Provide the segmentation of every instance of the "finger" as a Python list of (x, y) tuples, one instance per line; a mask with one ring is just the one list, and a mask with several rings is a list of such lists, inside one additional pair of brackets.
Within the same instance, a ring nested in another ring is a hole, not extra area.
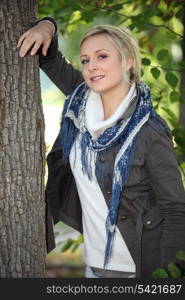
[(42, 49), (42, 53), (45, 57), (47, 54), (47, 52), (51, 42), (51, 40), (46, 40), (48, 41), (44, 42)]
[(35, 55), (40, 47), (41, 45), (41, 43), (39, 42), (35, 42), (33, 49), (31, 51), (31, 55)]
[(17, 47), (18, 49), (21, 45), (24, 39), (26, 38), (27, 34), (26, 32), (25, 34), (21, 35), (19, 39), (17, 45)]
[(25, 39), (22, 44), (19, 52), (20, 57), (24, 57), (33, 45), (34, 45), (35, 41), (33, 40), (31, 40)]

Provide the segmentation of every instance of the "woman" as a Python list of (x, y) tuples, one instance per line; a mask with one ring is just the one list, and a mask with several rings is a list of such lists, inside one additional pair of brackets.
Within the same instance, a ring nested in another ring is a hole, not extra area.
[(31, 55), (35, 55), (39, 49), (40, 66), (67, 97), (64, 107), (60, 132), (50, 153), (47, 158), (49, 173), (46, 191), (46, 200), (48, 204), (47, 225), (48, 252), (54, 247), (51, 239), (50, 210), (55, 224), (60, 220), (84, 234), (84, 260), (87, 266), (86, 277), (152, 277), (152, 272), (159, 267), (165, 267), (170, 262), (175, 260), (175, 255), (178, 250), (185, 250), (185, 194), (172, 143), (171, 133), (166, 123), (153, 109), (148, 86), (140, 81), (140, 56), (137, 44), (127, 29), (106, 25), (93, 27), (83, 38), (80, 45), (80, 57), (82, 65), (82, 73), (75, 69), (69, 64), (58, 50), (55, 22), (50, 18), (44, 18), (20, 37), (18, 44), (20, 57), (24, 57), (31, 48)]

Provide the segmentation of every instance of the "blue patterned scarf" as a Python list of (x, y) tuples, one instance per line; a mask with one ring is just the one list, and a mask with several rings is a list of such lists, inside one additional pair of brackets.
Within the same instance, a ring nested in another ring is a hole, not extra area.
[(60, 134), (64, 160), (68, 161), (70, 152), (77, 133), (81, 133), (81, 139), (80, 143), (81, 147), (81, 157), (82, 169), (88, 176), (89, 180), (91, 180), (92, 172), (88, 157), (88, 150), (90, 149), (96, 152), (103, 152), (110, 148), (115, 144), (119, 145), (117, 154), (115, 159), (112, 186), (112, 194), (109, 202), (108, 213), (105, 226), (106, 226), (107, 241), (105, 246), (104, 269), (109, 261), (111, 254), (113, 240), (116, 228), (117, 217), (120, 203), (121, 193), (128, 179), (131, 164), (135, 147), (136, 138), (140, 130), (150, 117), (155, 118), (156, 114), (152, 106), (150, 93), (150, 89), (146, 84), (142, 83), (137, 84), (136, 86), (138, 93), (137, 104), (136, 108), (126, 125), (124, 120), (120, 121), (112, 127), (107, 129), (95, 140), (93, 140), (85, 125), (85, 108), (90, 91), (87, 85), (83, 81), (75, 90), (72, 94), (67, 97), (63, 110)]

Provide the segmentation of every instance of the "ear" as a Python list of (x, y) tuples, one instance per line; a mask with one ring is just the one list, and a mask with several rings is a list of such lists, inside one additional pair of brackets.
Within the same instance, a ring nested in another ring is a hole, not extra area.
[(133, 64), (133, 60), (129, 57), (127, 57), (126, 60), (126, 71), (128, 71), (132, 68)]

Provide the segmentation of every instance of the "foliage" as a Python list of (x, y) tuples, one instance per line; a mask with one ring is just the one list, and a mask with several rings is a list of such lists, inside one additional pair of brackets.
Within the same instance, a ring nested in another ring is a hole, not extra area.
[(178, 251), (176, 254), (176, 258), (177, 258), (176, 262), (169, 263), (165, 269), (163, 268), (155, 270), (152, 275), (153, 278), (185, 278), (185, 251)]
[(79, 235), (77, 239), (75, 240), (71, 238), (66, 239), (64, 242), (62, 242), (61, 252), (64, 252), (70, 249), (71, 249), (72, 253), (73, 252), (83, 243), (83, 235), (81, 235), (83, 234)]
[[(78, 68), (80, 68), (79, 57), (79, 41), (85, 31), (94, 24), (111, 24), (128, 27), (137, 39), (141, 50), (142, 62), (142, 80), (148, 83), (152, 91), (154, 107), (167, 121), (173, 132), (176, 150), (179, 157), (185, 156), (185, 148), (184, 146), (185, 134), (184, 130), (177, 120), (179, 113), (180, 104), (185, 104), (185, 91), (180, 88), (180, 83), (185, 73), (185, 66), (182, 55), (185, 45), (183, 37), (183, 18), (185, 14), (185, 2), (181, 0), (176, 1), (172, 0), (137, 0), (133, 1), (119, 0), (75, 0), (60, 0), (56, 1), (48, 0), (39, 0), (38, 16), (41, 18), (45, 16), (50, 16), (54, 18), (58, 24), (59, 32), (62, 33), (62, 43), (61, 47), (64, 53), (71, 62)], [(178, 162), (183, 166), (183, 160)]]

